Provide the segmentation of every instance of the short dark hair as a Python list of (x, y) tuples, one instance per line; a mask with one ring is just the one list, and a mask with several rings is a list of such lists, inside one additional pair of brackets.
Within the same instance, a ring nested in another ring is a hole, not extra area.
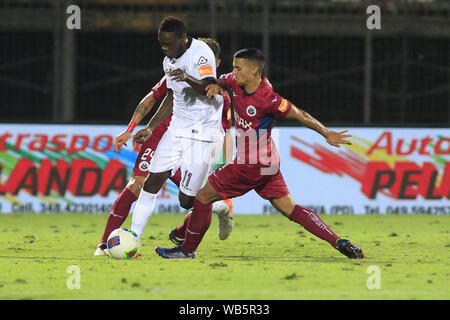
[(235, 58), (240, 58), (253, 61), (254, 63), (258, 65), (261, 73), (263, 69), (265, 64), (265, 60), (263, 52), (259, 49), (255, 48), (246, 48), (238, 51), (232, 56)]
[(220, 45), (219, 44), (215, 39), (209, 38), (198, 38), (198, 40), (200, 40), (204, 42), (210, 47), (214, 54), (216, 59), (218, 59), (220, 55), (221, 49)]
[(184, 22), (180, 19), (176, 17), (172, 16), (168, 16), (164, 18), (160, 24), (159, 29), (159, 31), (166, 32), (174, 32), (177, 37), (180, 38), (184, 35), (186, 34), (186, 26)]

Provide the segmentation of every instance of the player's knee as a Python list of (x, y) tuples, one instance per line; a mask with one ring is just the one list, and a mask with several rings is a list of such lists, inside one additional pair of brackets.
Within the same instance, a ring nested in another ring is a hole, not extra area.
[(180, 205), (183, 209), (188, 210), (192, 208), (193, 206), (193, 201), (180, 201)]
[(290, 195), (288, 195), (280, 198), (276, 198), (270, 199), (271, 204), (286, 217), (289, 218), (290, 215), (294, 209), (296, 204), (295, 203)]
[(180, 205), (182, 208), (188, 210), (192, 208), (193, 206), (194, 198), (192, 197), (184, 196), (184, 197), (180, 195), (179, 199)]
[(160, 188), (159, 183), (156, 184), (151, 182), (151, 181), (146, 180), (144, 183), (143, 188), (143, 190), (149, 193), (155, 194), (159, 192)]
[(143, 188), (145, 192), (154, 193), (152, 194), (158, 193), (164, 183), (170, 175), (170, 172), (166, 173), (150, 174), (145, 181)]

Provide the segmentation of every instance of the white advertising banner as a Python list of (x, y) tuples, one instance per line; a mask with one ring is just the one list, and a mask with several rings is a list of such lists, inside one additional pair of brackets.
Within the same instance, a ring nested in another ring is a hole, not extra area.
[[(278, 148), (281, 160), (281, 170), (294, 201), (319, 213), (336, 214), (405, 214), (409, 213), (450, 214), (450, 128), (330, 128), (336, 131), (349, 129), (352, 145), (336, 148), (327, 144), (322, 136), (311, 130), (304, 128), (284, 128), (278, 128)], [(247, 197), (235, 201), (236, 212), (272, 213), (277, 211), (266, 201), (261, 201), (255, 192), (251, 192)]]
[[(350, 128), (352, 145), (339, 148), (329, 146), (319, 134), (306, 128), (280, 127), (274, 129), (273, 138), (277, 145), (281, 158), (281, 170), (291, 194), (296, 203), (314, 210), (319, 213), (334, 214), (404, 214), (409, 213), (450, 214), (450, 128)], [(118, 153), (114, 152), (114, 137), (125, 127), (110, 125), (0, 124), (0, 213), (33, 212), (39, 213), (60, 212), (100, 213), (108, 212), (118, 194), (129, 180), (137, 155), (138, 146), (134, 147), (131, 142)], [(268, 214), (277, 212), (270, 204), (252, 191), (241, 197), (234, 199), (235, 214)], [(155, 212), (184, 212), (178, 204), (178, 188), (169, 180), (160, 192)], [(349, 128), (329, 128), (337, 131)]]

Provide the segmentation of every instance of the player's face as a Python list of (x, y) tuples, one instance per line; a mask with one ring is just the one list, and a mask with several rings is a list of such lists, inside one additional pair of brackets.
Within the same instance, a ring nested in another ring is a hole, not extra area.
[(186, 48), (186, 36), (178, 38), (174, 32), (161, 32), (161, 30), (158, 34), (158, 41), (160, 42), (162, 51), (167, 57), (172, 58), (178, 58), (185, 52)]
[(237, 82), (240, 86), (245, 86), (252, 78), (254, 71), (254, 66), (246, 60), (241, 58), (234, 58), (233, 63), (233, 70), (232, 72)]

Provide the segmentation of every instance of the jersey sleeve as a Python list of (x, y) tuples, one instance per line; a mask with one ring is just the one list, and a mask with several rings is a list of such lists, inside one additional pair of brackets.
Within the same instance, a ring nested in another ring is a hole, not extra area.
[(215, 57), (211, 49), (206, 45), (199, 46), (195, 51), (192, 56), (193, 60), (192, 62), (194, 67), (195, 73), (194, 77), (201, 80), (208, 78), (212, 78), (216, 79), (216, 66)]
[(292, 103), (275, 92), (274, 91), (272, 96), (270, 108), (276, 118), (282, 118), (286, 116), (288, 114), (292, 107)]
[(152, 89), (154, 97), (156, 100), (160, 100), (165, 97), (168, 91), (167, 84), (166, 76), (164, 76)]
[(231, 104), (231, 100), (229, 95), (228, 92), (224, 92), (222, 96), (224, 101), (222, 117), (222, 125), (224, 130), (230, 129), (232, 125), (232, 119)]
[(227, 89), (233, 88), (235, 87), (237, 83), (235, 79), (235, 77), (232, 73), (228, 73), (226, 74), (222, 74), (220, 77), (221, 80), (222, 78), (225, 82), (225, 85)]

